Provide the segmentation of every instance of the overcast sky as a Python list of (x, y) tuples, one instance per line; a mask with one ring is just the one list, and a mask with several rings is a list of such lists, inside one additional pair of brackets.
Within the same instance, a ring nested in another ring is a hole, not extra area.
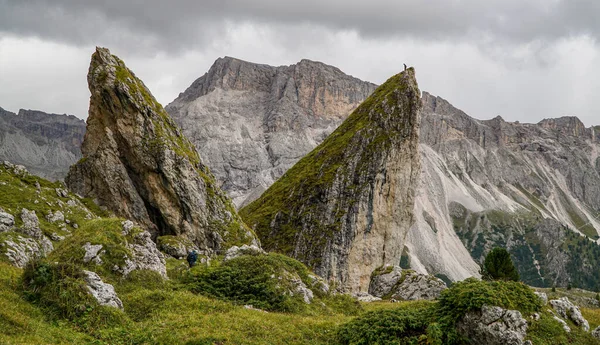
[(270, 65), (289, 65), (306, 58), (337, 66), (344, 72), (364, 80), (380, 83), (401, 70), (404, 62), (415, 67), (420, 88), (442, 97), (476, 118), (485, 119), (500, 115), (508, 121), (536, 122), (544, 118), (575, 114), (587, 125), (600, 124), (597, 98), (600, 94), (600, 0), (416, 0), (412, 1), (392, 0), (171, 0), (0, 0), (0, 107), (16, 112), (20, 108), (73, 114), (86, 119), (89, 95), (86, 78), (89, 60), (95, 46), (104, 46), (120, 57), (147, 85), (162, 104), (166, 105), (195, 80), (206, 72), (218, 57), (227, 56)]

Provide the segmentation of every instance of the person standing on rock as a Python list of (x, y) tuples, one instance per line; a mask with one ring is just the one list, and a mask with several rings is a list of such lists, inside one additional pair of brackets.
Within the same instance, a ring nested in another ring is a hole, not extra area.
[(189, 265), (190, 269), (191, 268), (196, 265), (196, 264), (198, 257), (196, 250), (190, 251), (187, 257), (187, 261)]

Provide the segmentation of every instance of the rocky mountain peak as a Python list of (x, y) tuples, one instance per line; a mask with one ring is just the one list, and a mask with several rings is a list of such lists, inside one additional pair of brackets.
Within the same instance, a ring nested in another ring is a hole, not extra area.
[(87, 130), (82, 147), (83, 159), (70, 169), (66, 182), (70, 189), (82, 195), (93, 198), (119, 216), (137, 221), (151, 230), (154, 236), (175, 235), (186, 237), (201, 249), (208, 251), (219, 250), (232, 243), (250, 243), (255, 238), (240, 219), (227, 196), (216, 186), (216, 182), (206, 166), (202, 163), (196, 150), (153, 96), (143, 82), (106, 48), (97, 48), (92, 58), (88, 75), (88, 82), (91, 95)]
[(372, 93), (376, 86), (345, 74), (335, 67), (318, 62), (304, 60), (295, 65), (275, 67), (247, 62), (227, 57), (218, 59), (206, 74), (199, 78), (166, 109), (196, 146), (224, 189), (231, 195), (237, 205), (243, 205), (255, 199), (285, 171), (299, 159), (315, 147), (343, 121), (356, 107)]
[(413, 219), (414, 184), (421, 170), (418, 149), (419, 122), (421, 103), (420, 95), (413, 68), (404, 72), (392, 77), (368, 98), (320, 145), (291, 168), (258, 199), (241, 210), (244, 218), (264, 240), (265, 248), (293, 256), (311, 267), (321, 276), (335, 282), (341, 290), (367, 292), (371, 274), (378, 267), (399, 262), (405, 238)]
[(582, 136), (586, 133), (586, 128), (582, 121), (578, 118), (574, 116), (564, 116), (564, 117), (549, 119), (544, 119), (537, 124), (546, 129), (555, 131), (566, 135), (577, 136)]

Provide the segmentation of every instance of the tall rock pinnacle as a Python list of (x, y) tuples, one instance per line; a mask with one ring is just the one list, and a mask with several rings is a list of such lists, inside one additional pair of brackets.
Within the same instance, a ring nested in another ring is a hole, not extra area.
[(413, 67), (392, 77), (354, 111), (345, 122), (320, 145), (290, 169), (258, 199), (241, 210), (242, 217), (256, 232), (263, 242), (265, 249), (280, 252), (301, 260), (323, 277), (336, 283), (341, 290), (354, 292), (367, 291), (372, 271), (383, 265), (398, 265), (408, 230), (413, 222), (414, 192), (420, 171), (420, 161), (418, 149), (421, 99)]
[(65, 180), (70, 189), (82, 195), (93, 198), (119, 216), (135, 220), (148, 227), (155, 236), (166, 235), (182, 235), (193, 241), (203, 250), (217, 250), (232, 244), (248, 243), (255, 239), (253, 234), (242, 222), (228, 198), (218, 187), (208, 168), (203, 164), (193, 145), (181, 134), (180, 130), (142, 82), (125, 65), (120, 59), (104, 48), (97, 48), (92, 58), (88, 74), (88, 83), (91, 94), (87, 130), (82, 147), (83, 158), (71, 168)]

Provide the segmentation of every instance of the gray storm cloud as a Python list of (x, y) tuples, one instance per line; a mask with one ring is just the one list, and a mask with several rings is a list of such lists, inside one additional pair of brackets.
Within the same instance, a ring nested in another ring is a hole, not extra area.
[(78, 45), (102, 41), (134, 50), (149, 49), (173, 52), (190, 49), (190, 44), (203, 45), (222, 32), (226, 21), (247, 21), (279, 25), (313, 24), (334, 30), (354, 30), (364, 37), (408, 37), (438, 40), (469, 39), (476, 43), (492, 40), (516, 44), (538, 40), (551, 40), (583, 34), (596, 38), (600, 37), (600, 22), (596, 19), (600, 11), (600, 2), (593, 0), (558, 1), (554, 0), (485, 0), (415, 0), (403, 1), (381, 0), (360, 1), (352, 0), (315, 0), (293, 1), (269, 0), (184, 0), (174, 1), (154, 0), (138, 1), (104, 0), (85, 1), (77, 0), (0, 0), (0, 32), (37, 37)]
[(404, 62), (416, 66), (421, 88), (447, 99), (476, 118), (489, 118), (500, 115), (509, 120), (536, 122), (544, 118), (575, 114), (588, 125), (600, 123), (595, 100), (600, 88), (600, 50), (597, 43), (600, 37), (600, 0), (360, 0), (305, 0), (301, 1), (261, 0), (0, 0), (0, 107), (15, 111), (19, 108), (33, 108), (56, 113), (68, 112), (85, 118), (88, 96), (85, 78), (89, 56), (96, 45), (106, 46), (124, 59), (148, 85), (162, 103), (167, 104), (208, 69), (217, 57), (227, 55), (250, 61), (274, 65), (291, 64), (306, 58), (325, 62), (364, 80), (380, 83), (400, 69)]

